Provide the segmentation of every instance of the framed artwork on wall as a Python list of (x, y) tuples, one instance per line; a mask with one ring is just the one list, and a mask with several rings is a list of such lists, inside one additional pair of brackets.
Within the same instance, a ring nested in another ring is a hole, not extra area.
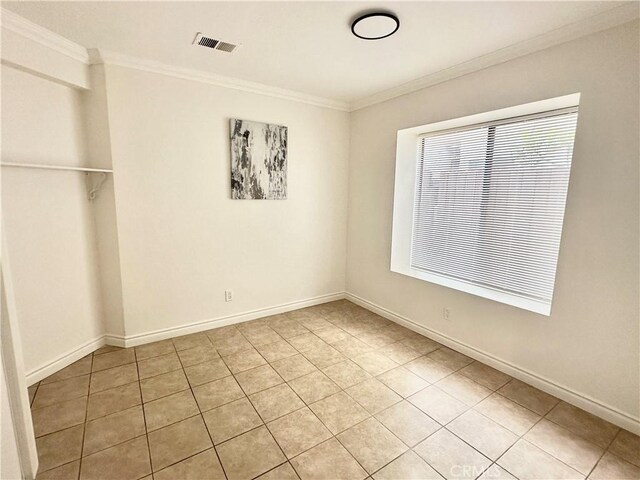
[(231, 199), (259, 199), (282, 200), (287, 198), (287, 154), (288, 130), (286, 126), (235, 119), (230, 119), (231, 177)]

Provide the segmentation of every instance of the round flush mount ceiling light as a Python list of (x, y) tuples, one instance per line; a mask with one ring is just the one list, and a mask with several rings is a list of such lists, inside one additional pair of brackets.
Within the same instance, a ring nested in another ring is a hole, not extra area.
[(351, 31), (356, 37), (367, 40), (375, 40), (388, 37), (395, 33), (399, 28), (399, 20), (394, 14), (379, 12), (374, 12), (358, 16), (353, 22), (351, 26)]

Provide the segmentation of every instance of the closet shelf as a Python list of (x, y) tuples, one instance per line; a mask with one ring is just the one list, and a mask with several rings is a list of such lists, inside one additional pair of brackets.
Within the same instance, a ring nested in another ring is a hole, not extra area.
[(83, 167), (64, 166), (54, 165), (33, 164), (21, 163), (5, 162), (1, 162), (0, 166), (7, 167), (27, 168), (40, 169), (57, 170), (74, 171), (92, 173), (113, 173), (113, 169), (106, 169)]

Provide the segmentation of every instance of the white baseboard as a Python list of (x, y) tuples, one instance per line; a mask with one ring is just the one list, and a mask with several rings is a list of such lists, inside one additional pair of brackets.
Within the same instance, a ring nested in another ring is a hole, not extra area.
[(549, 379), (502, 359), (436, 331), (363, 298), (347, 292), (344, 297), (350, 301), (384, 317), (471, 357), (567, 402), (591, 413), (640, 436), (640, 419), (626, 413), (586, 395), (559, 384)]
[(47, 377), (105, 345), (110, 345), (120, 347), (131, 347), (179, 336), (195, 333), (215, 328), (238, 323), (333, 301), (345, 299), (345, 292), (337, 292), (288, 303), (198, 322), (130, 336), (111, 334), (102, 335), (64, 354), (42, 366), (27, 373), (26, 378), (29, 386)]
[(168, 328), (147, 332), (140, 334), (123, 336), (107, 334), (106, 339), (107, 344), (116, 346), (127, 347), (136, 346), (178, 336), (186, 335), (224, 326), (238, 323), (320, 304), (343, 299), (345, 298), (345, 292), (336, 292), (306, 299), (241, 313)]
[(32, 385), (80, 359), (98, 349), (106, 343), (106, 339), (104, 334), (89, 341), (78, 347), (67, 352), (53, 360), (27, 373), (26, 378), (27, 385)]

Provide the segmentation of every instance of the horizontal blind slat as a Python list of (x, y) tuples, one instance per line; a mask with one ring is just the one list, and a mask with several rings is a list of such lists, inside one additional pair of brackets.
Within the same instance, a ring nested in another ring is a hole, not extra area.
[(550, 301), (553, 290), (572, 156), (577, 117), (577, 107), (560, 112), (553, 112), (457, 130), (425, 135), (419, 139), (411, 260), (411, 267), (494, 289), (515, 293), (531, 299)]

